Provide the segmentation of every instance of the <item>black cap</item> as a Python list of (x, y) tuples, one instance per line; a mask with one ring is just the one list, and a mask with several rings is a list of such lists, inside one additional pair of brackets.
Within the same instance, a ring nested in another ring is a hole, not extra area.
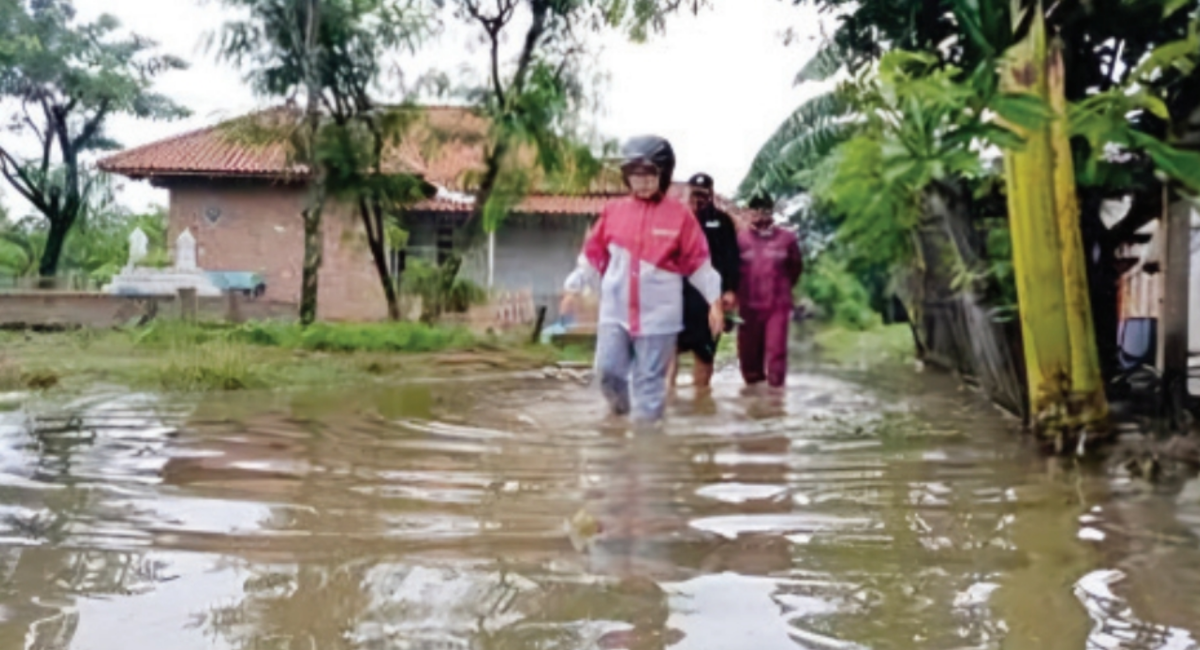
[(763, 193), (760, 193), (753, 196), (749, 201), (748, 208), (754, 210), (773, 210), (775, 207), (775, 202), (767, 195)]
[(710, 191), (714, 189), (714, 181), (710, 175), (703, 173), (697, 173), (689, 179), (688, 184), (690, 187), (706, 189)]

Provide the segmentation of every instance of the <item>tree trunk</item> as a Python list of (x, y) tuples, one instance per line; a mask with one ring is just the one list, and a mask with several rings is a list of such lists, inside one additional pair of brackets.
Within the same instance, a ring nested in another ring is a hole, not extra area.
[(368, 244), (378, 276), (382, 286), (387, 303), (388, 317), (392, 322), (399, 321), (401, 317), (396, 286), (391, 276), (387, 263), (387, 255), (382, 210), (380, 206), (368, 206), (365, 200), (360, 202), (360, 214), (367, 236)]
[(39, 269), (39, 275), (44, 279), (53, 278), (56, 274), (63, 250), (74, 218), (62, 215), (52, 218), (48, 217), (50, 224), (45, 247), (40, 258)]
[(319, 26), (320, 0), (307, 0), (308, 13), (305, 37), (306, 57), (305, 81), (307, 97), (306, 115), (309, 164), (314, 174), (309, 202), (304, 211), (305, 253), (303, 271), (300, 316), (301, 325), (311, 325), (317, 318), (319, 272), (323, 256), (322, 214), (325, 200), (325, 178), (314, 154), (320, 125), (319, 46)]
[(300, 323), (306, 326), (313, 323), (317, 316), (319, 281), (319, 273), (323, 257), (322, 213), (325, 199), (323, 182), (317, 181), (309, 204), (303, 212), (304, 228), (304, 242), (305, 254), (304, 258), (300, 312)]

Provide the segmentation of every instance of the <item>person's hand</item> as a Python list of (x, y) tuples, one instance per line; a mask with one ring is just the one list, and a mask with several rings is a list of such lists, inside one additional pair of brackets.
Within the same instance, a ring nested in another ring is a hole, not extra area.
[(565, 315), (570, 316), (574, 314), (575, 308), (575, 301), (573, 293), (566, 293), (563, 297), (560, 304), (559, 311), (560, 315)]
[(722, 300), (718, 299), (712, 303), (709, 315), (709, 320), (710, 330), (715, 340), (724, 330), (725, 322), (725, 311), (722, 304)]
[(724, 293), (721, 298), (722, 307), (724, 311), (734, 311), (737, 307), (737, 297), (735, 292), (730, 291)]

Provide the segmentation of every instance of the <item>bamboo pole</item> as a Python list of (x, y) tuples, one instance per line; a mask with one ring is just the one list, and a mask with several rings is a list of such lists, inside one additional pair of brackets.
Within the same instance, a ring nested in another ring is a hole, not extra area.
[(1045, 127), (1035, 130), (1016, 129), (1027, 141), (1021, 150), (1005, 152), (1004, 163), (1008, 193), (1009, 215), (1026, 363), (1031, 420), (1035, 432), (1053, 441), (1059, 453), (1077, 440), (1081, 448), (1086, 435), (1103, 430), (1108, 414), (1092, 320), (1071, 152), (1067, 132), (1063, 61), (1059, 47), (1048, 45), (1041, 4), (1037, 4), (1029, 35), (1010, 50), (1000, 78), (1005, 92), (1033, 94), (1046, 102), (1056, 115)]

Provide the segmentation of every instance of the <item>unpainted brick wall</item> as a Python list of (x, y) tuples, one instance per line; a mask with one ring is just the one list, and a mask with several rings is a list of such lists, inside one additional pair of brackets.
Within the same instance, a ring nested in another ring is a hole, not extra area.
[[(299, 185), (198, 180), (171, 185), (169, 241), (173, 242), (185, 228), (190, 229), (197, 242), (197, 263), (202, 269), (217, 271), (249, 271), (262, 273), (267, 285), (266, 299), (270, 301), (299, 304), (304, 253), (302, 212), (306, 197), (305, 189)], [(386, 317), (386, 304), (357, 213), (348, 206), (331, 201), (323, 212), (324, 258), (319, 282), (318, 318), (334, 321), (363, 321), (380, 320)]]

